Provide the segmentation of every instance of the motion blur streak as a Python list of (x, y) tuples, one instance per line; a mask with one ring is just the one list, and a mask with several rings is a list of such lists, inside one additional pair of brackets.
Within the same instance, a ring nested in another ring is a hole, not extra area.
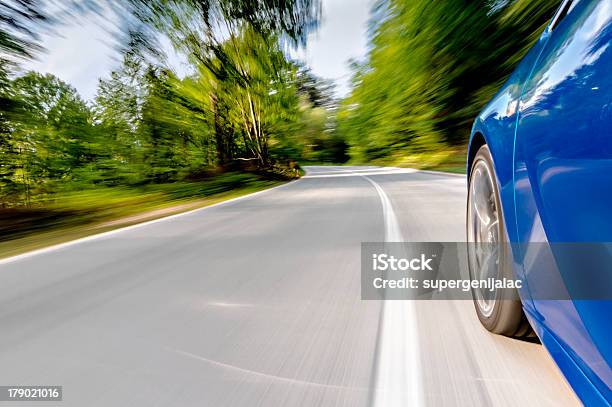
[(256, 371), (241, 368), (236, 366), (230, 365), (196, 355), (191, 353), (173, 349), (169, 349), (167, 350), (199, 361), (217, 366), (225, 369), (232, 370), (268, 380), (291, 384), (320, 387), (331, 389), (349, 390), (356, 391), (368, 391), (368, 387), (356, 388), (349, 388), (342, 386), (337, 386), (314, 382), (299, 380), (267, 374)]

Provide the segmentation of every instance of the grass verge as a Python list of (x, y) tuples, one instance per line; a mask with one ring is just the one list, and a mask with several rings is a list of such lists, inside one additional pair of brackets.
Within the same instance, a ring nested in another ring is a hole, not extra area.
[(465, 148), (452, 148), (450, 147), (433, 152), (429, 152), (406, 154), (399, 151), (392, 154), (387, 157), (370, 162), (370, 164), (385, 166), (392, 166), (446, 172), (462, 174), (466, 174), (466, 162), (467, 152)]
[(365, 162), (352, 159), (345, 163), (338, 163), (306, 161), (300, 163), (301, 166), (313, 165), (318, 166), (371, 165), (400, 167), (462, 174), (466, 174), (466, 163), (467, 151), (465, 147), (447, 147), (434, 152), (408, 153), (398, 150), (384, 157)]
[(287, 181), (261, 174), (243, 173), (228, 173), (197, 182), (180, 182), (148, 186), (139, 188), (105, 188), (72, 192), (59, 195), (44, 203), (30, 208), (16, 208), (0, 209), (0, 258), (9, 257), (30, 251), (127, 226), (207, 206), (279, 185)]

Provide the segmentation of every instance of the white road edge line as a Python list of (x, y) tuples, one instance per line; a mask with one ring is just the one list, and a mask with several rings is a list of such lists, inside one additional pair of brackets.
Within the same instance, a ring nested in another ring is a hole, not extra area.
[(157, 223), (163, 222), (202, 211), (221, 206), (238, 201), (252, 198), (270, 191), (282, 188), (297, 182), (302, 178), (274, 187), (248, 194), (220, 202), (207, 206), (152, 220), (124, 227), (101, 233), (99, 233), (62, 243), (30, 251), (22, 254), (0, 259), (0, 265), (8, 264), (46, 253), (52, 252), (83, 243), (104, 238), (138, 228)]
[[(373, 402), (373, 407), (402, 407), (406, 406), (415, 407), (424, 406), (423, 381), (421, 374), (420, 351), (415, 304), (411, 301), (388, 300), (383, 302), (383, 307), (378, 350)], [(379, 196), (382, 205), (385, 228), (385, 242), (402, 242), (404, 239), (391, 202), (384, 190), (380, 185), (367, 176), (362, 176), (373, 185)]]

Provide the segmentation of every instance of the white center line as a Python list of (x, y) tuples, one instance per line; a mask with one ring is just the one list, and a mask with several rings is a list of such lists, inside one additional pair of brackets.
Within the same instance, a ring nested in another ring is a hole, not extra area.
[[(379, 335), (379, 341), (373, 402), (373, 407), (416, 406), (424, 406), (423, 387), (421, 372), (418, 330), (414, 301), (385, 300), (383, 304), (382, 319)], [(373, 185), (379, 196), (382, 205), (385, 228), (385, 242), (400, 242), (404, 240), (391, 202), (384, 190), (380, 185), (367, 176), (362, 176)]]

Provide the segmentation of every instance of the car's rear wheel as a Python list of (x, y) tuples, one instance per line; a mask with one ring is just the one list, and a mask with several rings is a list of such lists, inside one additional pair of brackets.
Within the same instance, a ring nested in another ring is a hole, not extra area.
[[(491, 154), (487, 146), (483, 145), (478, 151), (471, 166), (469, 184), (467, 216), (468, 262), (470, 278), (474, 280), (513, 278), (512, 268), (511, 249), (507, 242), (504, 217), (501, 208), (500, 197)], [(508, 336), (524, 336), (530, 333), (530, 327), (524, 315), (516, 289), (498, 289), (491, 291), (485, 289), (473, 288), (472, 292), (475, 308), (479, 319), (484, 327), (492, 332)]]

